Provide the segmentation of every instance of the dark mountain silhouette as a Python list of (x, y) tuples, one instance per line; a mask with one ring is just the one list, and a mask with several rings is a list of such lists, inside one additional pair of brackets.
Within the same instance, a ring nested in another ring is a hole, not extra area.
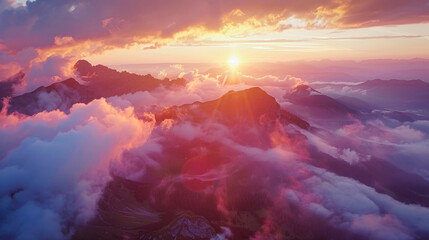
[[(154, 78), (150, 75), (143, 76), (126, 72), (119, 72), (101, 65), (93, 66), (88, 62), (84, 60), (79, 60), (75, 65), (75, 69), (85, 83), (82, 84), (71, 78), (45, 87), (43, 86), (31, 92), (10, 98), (8, 113), (17, 112), (28, 115), (33, 115), (42, 111), (50, 111), (58, 109), (67, 112), (74, 103), (87, 103), (95, 99), (133, 93), (140, 91), (151, 91), (159, 87), (167, 87), (182, 86), (186, 83), (184, 79), (179, 79), (171, 80), (167, 79), (161, 80)], [(12, 81), (2, 83), (2, 91), (0, 97), (12, 96)]]
[(94, 94), (89, 87), (80, 84), (74, 79), (70, 78), (61, 82), (52, 84), (46, 87), (40, 87), (33, 91), (25, 94), (10, 98), (8, 113), (17, 112), (29, 115), (33, 115), (42, 111), (50, 111), (58, 109), (62, 111), (66, 112), (76, 103), (87, 103), (96, 98)]
[(161, 86), (168, 87), (174, 85), (184, 85), (185, 81), (184, 79), (179, 79), (171, 80), (167, 79), (161, 80), (155, 78), (150, 75), (141, 75), (130, 73), (125, 71), (119, 72), (102, 65), (93, 66), (88, 62), (84, 60), (79, 60), (74, 67), (84, 81), (86, 81), (88, 86), (100, 97), (106, 97), (138, 92), (139, 91), (150, 91)]

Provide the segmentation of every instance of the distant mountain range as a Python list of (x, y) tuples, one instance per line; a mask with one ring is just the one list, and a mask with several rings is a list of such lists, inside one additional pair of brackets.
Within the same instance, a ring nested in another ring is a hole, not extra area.
[[(294, 108), (303, 107), (314, 109), (313, 115), (330, 118), (335, 117), (343, 117), (349, 114), (356, 114), (360, 112), (370, 112), (376, 109), (382, 110), (403, 112), (403, 111), (426, 114), (429, 95), (429, 83), (419, 80), (370, 80), (356, 85), (323, 83), (314, 83), (307, 87), (301, 86), (285, 94), (285, 99), (295, 104)], [(151, 91), (159, 87), (167, 88), (184, 86), (187, 82), (182, 78), (171, 80), (167, 79), (159, 80), (150, 75), (139, 75), (126, 72), (119, 72), (101, 65), (93, 66), (85, 60), (80, 60), (75, 65), (75, 69), (82, 79), (81, 83), (71, 78), (45, 87), (40, 87), (33, 91), (22, 95), (12, 97), (9, 102), (8, 113), (15, 112), (31, 115), (45, 110), (49, 111), (57, 109), (67, 112), (74, 103), (87, 103), (98, 98), (116, 96), (143, 91)], [(21, 73), (9, 80), (1, 83), (0, 99), (11, 95), (13, 90), (12, 86), (23, 79), (25, 73)], [(406, 113), (409, 115), (414, 113)]]
[[(428, 110), (427, 103), (429, 99), (429, 83), (421, 80), (378, 80), (371, 80), (358, 84), (349, 85), (345, 84), (315, 83), (310, 84), (315, 88), (322, 93), (338, 99), (346, 104), (353, 105), (356, 107), (366, 105), (367, 111), (370, 104), (375, 109), (398, 111), (405, 111), (426, 114), (428, 114)], [(361, 104), (358, 105), (357, 98)]]

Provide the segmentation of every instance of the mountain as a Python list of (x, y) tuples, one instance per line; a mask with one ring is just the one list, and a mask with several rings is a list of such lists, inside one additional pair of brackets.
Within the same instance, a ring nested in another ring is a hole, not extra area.
[(345, 96), (341, 96), (336, 98), (335, 99), (335, 100), (349, 108), (354, 110), (357, 111), (367, 113), (377, 108), (373, 105), (368, 103), (363, 100), (353, 97)]
[(93, 66), (88, 62), (84, 60), (78, 60), (75, 65), (74, 68), (80, 75), (83, 81), (87, 82), (87, 85), (96, 93), (98, 97), (104, 97), (117, 96), (130, 93), (134, 93), (140, 91), (151, 91), (160, 86), (169, 87), (175, 85), (179, 85), (183, 86), (185, 83), (184, 79), (180, 79), (171, 80), (167, 79), (161, 80), (155, 78), (150, 75), (141, 75), (130, 73), (125, 71), (119, 72), (102, 65)]
[(288, 100), (295, 105), (304, 106), (302, 107), (311, 108), (310, 112), (315, 115), (319, 117), (331, 118), (336, 117), (347, 117), (347, 115), (353, 115), (358, 113), (354, 110), (349, 108), (336, 100), (321, 93), (307, 85), (302, 84), (297, 86), (289, 92), (285, 94), (284, 98)]
[(371, 80), (355, 85), (331, 84), (311, 84), (321, 92), (334, 98), (344, 96), (356, 98), (375, 106), (379, 109), (401, 111), (413, 111), (428, 114), (427, 102), (429, 98), (429, 83), (421, 80), (383, 80), (377, 79), (375, 80)]
[(267, 63), (262, 64), (258, 63), (243, 65), (243, 72), (249, 75), (263, 76), (268, 72), (273, 75), (278, 76), (283, 76), (287, 74), (304, 79), (312, 84), (315, 82), (352, 82), (362, 81), (362, 79), (374, 79), (378, 78), (383, 79), (401, 79), (405, 80), (418, 79), (425, 81), (429, 81), (429, 60), (425, 59), (409, 59), (405, 60), (389, 59), (378, 59), (357, 61), (345, 60), (327, 60), (307, 61), (298, 61)]
[(427, 109), (427, 102), (429, 98), (429, 83), (419, 80), (382, 80), (376, 79), (378, 80), (370, 80), (355, 86), (351, 89), (357, 89), (365, 91), (365, 97), (367, 101), (377, 103), (378, 105), (393, 109), (398, 109), (405, 110), (411, 107), (413, 109)]
[(17, 112), (28, 115), (33, 115), (42, 111), (50, 111), (58, 109), (62, 111), (66, 112), (76, 103), (87, 103), (95, 99), (95, 95), (89, 87), (80, 84), (74, 79), (71, 78), (60, 82), (52, 84), (46, 87), (40, 87), (33, 91), (25, 94), (10, 98), (8, 113)]
[(285, 106), (286, 109), (291, 112), (313, 122), (317, 122), (318, 125), (322, 125), (326, 127), (332, 126), (335, 127), (350, 123), (352, 118), (358, 118), (359, 112), (343, 104), (335, 99), (325, 95), (305, 84), (301, 84), (286, 92), (284, 99), (292, 104)]
[(218, 99), (202, 103), (197, 102), (180, 106), (175, 106), (165, 109), (156, 115), (156, 119), (159, 123), (166, 119), (171, 119), (190, 118), (195, 122), (200, 122), (206, 119), (211, 119), (228, 124), (241, 125), (259, 125), (259, 126), (271, 124), (277, 120), (293, 124), (302, 128), (307, 129), (311, 126), (305, 121), (293, 114), (284, 110), (280, 109), (280, 106), (274, 98), (258, 87), (254, 87), (245, 90), (237, 91), (231, 91), (222, 96)]
[(326, 154), (321, 153), (317, 153), (317, 159), (312, 160), (312, 162), (315, 166), (323, 168), (342, 176), (345, 176), (359, 181), (373, 188), (378, 192), (387, 194), (399, 200), (408, 204), (419, 204), (423, 206), (429, 207), (429, 182), (420, 176), (407, 172), (400, 168), (391, 164), (385, 160), (377, 158), (372, 158), (367, 161), (363, 161), (355, 165), (351, 165), (343, 161), (339, 161)]
[[(139, 75), (126, 72), (119, 72), (101, 65), (93, 66), (88, 62), (84, 60), (80, 60), (73, 66), (84, 82), (80, 83), (72, 78), (46, 86), (42, 86), (31, 92), (22, 95), (11, 97), (8, 110), (9, 113), (16, 112), (28, 115), (33, 115), (42, 111), (50, 111), (58, 109), (67, 112), (74, 103), (87, 103), (95, 99), (133, 93), (141, 91), (151, 91), (159, 87), (166, 87), (166, 88), (185, 85), (185, 80), (180, 78), (173, 80), (166, 79), (162, 80), (154, 78), (150, 75)], [(13, 81), (1, 83), (2, 91), (1, 93), (3, 97), (12, 95), (12, 87)], [(25, 76), (22, 74), (16, 77), (21, 77)]]

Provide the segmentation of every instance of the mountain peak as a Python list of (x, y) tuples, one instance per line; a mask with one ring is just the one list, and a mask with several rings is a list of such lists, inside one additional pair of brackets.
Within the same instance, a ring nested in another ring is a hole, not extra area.
[(236, 124), (248, 126), (249, 124), (254, 125), (264, 124), (271, 121), (278, 119), (280, 111), (280, 106), (274, 98), (258, 87), (254, 87), (248, 89), (237, 91), (229, 91), (218, 99), (206, 102), (196, 102), (192, 104), (171, 107), (164, 110), (156, 115), (157, 122), (161, 122), (165, 119), (170, 119), (182, 118), (178, 116), (185, 116), (190, 117), (196, 121), (201, 121), (210, 117), (210, 119), (216, 119), (228, 124)]
[(279, 106), (274, 97), (271, 96), (265, 92), (265, 91), (258, 87), (254, 87), (243, 90), (236, 91), (232, 90), (228, 92), (219, 98), (218, 101), (223, 102), (234, 105), (242, 105), (248, 103), (254, 103), (258, 106), (258, 103), (262, 103), (270, 105), (274, 105)]
[(263, 116), (268, 119), (274, 119), (277, 117), (280, 106), (274, 98), (258, 87), (254, 87), (248, 89), (237, 91), (230, 91), (219, 98), (219, 99), (201, 104), (201, 109), (208, 113), (216, 114), (220, 113), (226, 118), (235, 121), (239, 121), (239, 122), (248, 120), (256, 122)]
[(312, 88), (308, 85), (304, 84), (299, 84), (290, 91), (284, 96), (287, 98), (297, 98), (306, 97), (312, 95), (320, 95), (322, 94), (318, 91)]
[(93, 67), (88, 61), (84, 60), (79, 60), (75, 63), (74, 68), (77, 72), (78, 72), (80, 76), (85, 77), (89, 76), (94, 73)]
[(252, 87), (247, 89), (235, 91), (236, 90), (231, 90), (222, 96), (221, 98), (226, 98), (230, 96), (236, 95), (237, 96), (241, 96), (245, 95), (248, 96), (250, 95), (262, 97), (272, 97), (259, 87)]
[(72, 88), (76, 88), (76, 87), (80, 86), (79, 82), (77, 81), (73, 78), (68, 78), (70, 79), (67, 79), (61, 82), (60, 83), (68, 87)]

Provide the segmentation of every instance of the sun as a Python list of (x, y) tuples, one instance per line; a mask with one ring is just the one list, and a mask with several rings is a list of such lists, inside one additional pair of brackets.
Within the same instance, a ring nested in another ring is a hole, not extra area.
[(231, 68), (235, 68), (239, 65), (240, 61), (240, 60), (237, 56), (233, 55), (235, 56), (231, 56), (228, 61), (229, 64)]

